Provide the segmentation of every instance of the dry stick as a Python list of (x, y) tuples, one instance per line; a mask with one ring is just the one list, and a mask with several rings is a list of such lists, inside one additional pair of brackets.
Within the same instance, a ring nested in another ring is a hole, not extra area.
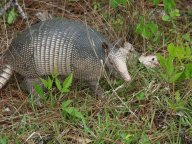
[(17, 9), (17, 10), (23, 19), (27, 19), (27, 17), (20, 5), (18, 4), (17, 0), (13, 0), (14, 4), (14, 5)]
[(6, 13), (7, 10), (13, 7), (17, 7), (16, 8), (18, 12), (24, 20), (25, 19), (28, 17), (26, 15), (19, 4), (18, 4), (17, 0), (10, 0), (6, 5), (5, 3), (4, 9), (3, 7), (0, 11), (0, 17), (5, 13)]

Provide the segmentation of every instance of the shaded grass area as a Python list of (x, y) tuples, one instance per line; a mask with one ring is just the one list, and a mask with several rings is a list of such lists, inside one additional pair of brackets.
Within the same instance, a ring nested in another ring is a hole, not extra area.
[[(45, 104), (44, 107), (39, 109), (33, 106), (28, 94), (21, 90), (19, 84), (23, 81), (21, 77), (15, 74), (6, 86), (1, 90), (0, 101), (0, 140), (10, 143), (39, 143), (42, 141), (45, 143), (89, 143), (115, 143), (119, 144), (128, 143), (154, 144), (167, 143), (192, 143), (192, 97), (192, 83), (191, 79), (185, 81), (168, 84), (159, 74), (158, 69), (147, 69), (140, 64), (133, 64), (128, 67), (133, 80), (123, 88), (117, 91), (117, 94), (112, 94), (112, 90), (124, 83), (119, 77), (111, 82), (111, 87), (105, 79), (101, 83), (106, 92), (106, 96), (103, 101), (94, 96), (91, 91), (80, 83), (74, 83), (71, 88), (71, 91), (62, 97), (57, 99), (53, 108), (50, 107), (49, 103)], [(117, 38), (122, 37), (133, 44), (137, 51), (141, 53), (154, 53), (159, 52), (167, 56), (167, 45), (172, 42), (177, 44), (178, 40), (177, 37), (182, 36), (188, 32), (191, 37), (192, 33), (192, 19), (190, 13), (192, 5), (190, 1), (184, 0), (177, 2), (176, 7), (180, 10), (181, 16), (170, 22), (162, 21), (162, 17), (164, 8), (162, 3), (155, 7), (152, 1), (149, 2), (136, 0), (136, 1), (131, 0), (127, 2), (127, 5), (116, 8), (111, 8), (109, 2), (97, 1), (75, 1), (49, 0), (45, 1), (33, 0), (21, 0), (20, 3), (28, 15), (28, 21), (22, 20), (18, 17), (12, 25), (6, 24), (6, 16), (1, 20), (0, 27), (0, 40), (2, 52), (7, 49), (11, 41), (18, 32), (39, 21), (34, 13), (48, 11), (53, 17), (64, 17), (72, 19), (77, 19), (92, 26), (102, 33), (112, 41), (115, 41)], [(138, 25), (144, 21), (145, 23), (152, 21), (158, 25), (158, 32), (147, 39), (142, 37), (140, 33), (134, 32)], [(83, 114), (87, 129), (81, 119), (74, 117), (63, 112), (61, 107), (61, 103), (68, 100), (74, 101), (69, 105), (74, 107)], [(180, 94), (179, 97), (175, 92), (179, 90)], [(190, 38), (189, 43), (191, 47), (192, 42)], [(152, 40), (154, 36), (157, 40)]]

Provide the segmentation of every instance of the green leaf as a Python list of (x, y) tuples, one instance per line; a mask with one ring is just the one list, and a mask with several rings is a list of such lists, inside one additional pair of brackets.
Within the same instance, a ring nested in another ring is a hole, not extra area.
[(170, 81), (168, 79), (168, 76), (165, 74), (161, 72), (160, 73), (160, 74), (164, 81), (165, 80), (166, 82)]
[(65, 110), (72, 102), (72, 100), (69, 100), (62, 102), (62, 109)]
[(153, 0), (153, 3), (156, 7), (159, 3), (159, 0)]
[(171, 43), (169, 44), (167, 50), (168, 48), (169, 55), (170, 55), (174, 57), (175, 57), (175, 47), (173, 43)]
[(150, 31), (146, 28), (148, 27), (144, 27), (141, 35), (143, 35), (141, 36), (147, 39), (150, 39), (151, 35)]
[(118, 6), (118, 2), (117, 4), (116, 0), (110, 0), (110, 6), (113, 8), (117, 8)]
[(175, 74), (171, 76), (171, 77), (169, 81), (171, 83), (176, 82), (183, 73), (184, 72), (179, 72)]
[(190, 39), (190, 35), (191, 34), (187, 33), (183, 35), (182, 34), (182, 38), (187, 41), (190, 42), (191, 38)]
[(135, 31), (136, 33), (141, 34), (142, 34), (143, 28), (144, 28), (143, 24), (139, 23), (140, 24), (137, 24)]
[(186, 57), (190, 57), (192, 55), (191, 50), (188, 44), (187, 45), (185, 49), (185, 53)]
[(65, 80), (63, 83), (62, 88), (63, 86), (62, 91), (63, 92), (68, 92), (69, 90), (70, 85), (71, 87), (73, 76), (72, 72)]
[(13, 23), (18, 15), (14, 7), (13, 9), (12, 9), (8, 12), (7, 19), (7, 23), (9, 24), (13, 24)]
[(73, 115), (74, 109), (74, 107), (68, 107), (65, 109), (65, 113), (66, 112), (72, 116), (75, 116)]
[(43, 84), (45, 88), (48, 88), (48, 81), (44, 79), (40, 78), (40, 79)]
[(145, 132), (143, 132), (141, 136), (141, 138), (140, 143), (143, 144), (150, 144), (150, 142)]
[(80, 112), (74, 107), (68, 107), (65, 111), (72, 116), (75, 117), (82, 119), (83, 117), (84, 116), (80, 113), (82, 112)]
[(61, 92), (62, 88), (61, 84), (57, 77), (56, 76), (55, 81), (57, 89), (59, 89)]
[(8, 142), (7, 137), (3, 136), (4, 137), (0, 136), (0, 144), (8, 144)]
[(159, 62), (161, 66), (165, 68), (166, 66), (166, 60), (161, 54), (157, 53), (156, 55)]
[(181, 98), (179, 90), (178, 89), (175, 93), (175, 99), (177, 103), (180, 102)]
[(76, 109), (74, 109), (74, 114), (77, 118), (84, 119), (84, 117), (82, 113)]
[(63, 112), (64, 112), (70, 115), (71, 116), (82, 119), (83, 121), (84, 119), (84, 117), (82, 113), (78, 111), (75, 107), (68, 107), (71, 103), (73, 101), (70, 100), (68, 100), (62, 103), (62, 108)]
[(34, 84), (34, 88), (37, 94), (41, 96), (45, 93), (44, 92), (41, 86), (37, 84)]
[(181, 80), (191, 79), (192, 77), (192, 63), (187, 63), (189, 64), (185, 64), (184, 67), (185, 68), (182, 74), (179, 78), (178, 80), (183, 81)]
[(143, 17), (140, 17), (139, 21), (140, 21), (137, 25), (135, 31), (135, 32), (139, 34), (144, 38), (150, 40), (148, 39), (152, 39), (154, 42), (154, 40), (158, 40), (158, 25), (156, 24), (152, 21), (150, 21), (146, 23), (145, 22)]
[(63, 93), (67, 93), (71, 90), (64, 88), (62, 88), (61, 92)]
[(58, 77), (57, 73), (57, 69), (55, 67), (52, 75), (53, 80), (54, 79)]
[(176, 5), (175, 0), (163, 0), (164, 8), (164, 9), (167, 13), (173, 9), (174, 9)]
[(158, 25), (151, 21), (147, 24), (148, 27), (154, 35), (156, 35), (158, 30)]
[(192, 78), (192, 63), (187, 63), (189, 64), (185, 64), (185, 70), (184, 71), (185, 75), (185, 79), (189, 79)]
[(113, 8), (117, 8), (119, 6), (117, 5), (121, 5), (125, 6), (127, 2), (127, 0), (110, 0), (110, 2), (109, 2), (111, 7)]
[(49, 91), (51, 89), (53, 84), (53, 80), (51, 80), (51, 79), (48, 75), (48, 79), (47, 80), (40, 78), (40, 79), (46, 89), (47, 88)]
[(176, 57), (180, 60), (182, 60), (186, 58), (186, 48), (182, 47), (176, 47)]
[(137, 97), (137, 100), (141, 101), (139, 100), (144, 100), (145, 98), (145, 93), (144, 92), (140, 92), (136, 97)]
[(170, 15), (173, 19), (180, 16), (180, 13), (178, 9), (173, 9), (175, 10), (171, 10)]
[(48, 81), (47, 79), (48, 85), (47, 89), (48, 88), (49, 91), (51, 89), (53, 84), (53, 80), (51, 80), (51, 79), (48, 75)]
[(171, 21), (171, 20), (170, 16), (166, 14), (167, 15), (162, 16), (162, 20), (165, 21)]
[(120, 4), (125, 6), (126, 5), (128, 0), (118, 0)]
[(170, 55), (166, 60), (166, 73), (169, 77), (170, 76), (172, 75), (174, 71), (173, 59)]

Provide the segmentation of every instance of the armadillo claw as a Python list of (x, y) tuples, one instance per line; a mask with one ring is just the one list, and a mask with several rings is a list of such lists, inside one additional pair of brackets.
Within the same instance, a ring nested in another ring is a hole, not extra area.
[(95, 90), (95, 94), (98, 98), (99, 99), (103, 99), (104, 97), (104, 92), (102, 88), (100, 87), (99, 87)]
[(91, 81), (90, 83), (89, 81), (90, 87), (94, 92), (96, 96), (100, 99), (103, 99), (104, 97), (104, 92), (100, 85), (99, 86), (99, 82), (97, 81)]

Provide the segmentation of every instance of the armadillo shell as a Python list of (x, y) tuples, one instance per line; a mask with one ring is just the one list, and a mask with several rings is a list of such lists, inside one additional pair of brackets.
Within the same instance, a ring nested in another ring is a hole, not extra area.
[(38, 23), (25, 30), (14, 39), (11, 44), (9, 50), (6, 55), (6, 59), (8, 60), (8, 64), (17, 72), (26, 77), (37, 77), (45, 75), (51, 75), (55, 70), (58, 75), (67, 75), (73, 72), (75, 78), (86, 80), (90, 81), (98, 79), (101, 75), (101, 68), (102, 70), (101, 60), (104, 61), (105, 57), (104, 49), (102, 47), (103, 42), (110, 45), (106, 39), (100, 33), (86, 25), (83, 24), (83, 23), (72, 20), (64, 19), (53, 19)]

